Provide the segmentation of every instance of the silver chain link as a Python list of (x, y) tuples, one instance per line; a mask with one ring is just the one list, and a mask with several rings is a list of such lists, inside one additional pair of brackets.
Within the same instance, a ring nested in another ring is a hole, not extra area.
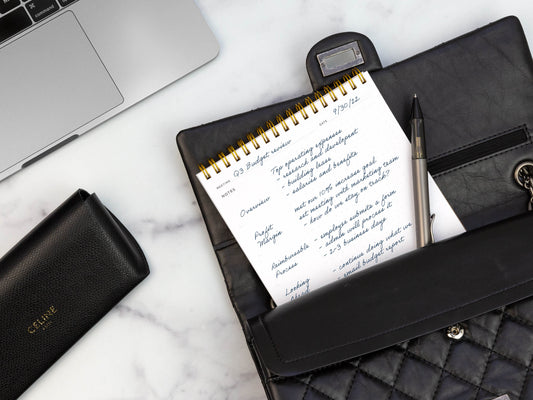
[(528, 191), (529, 195), (528, 207), (528, 211), (533, 211), (533, 180), (531, 175), (530, 170), (533, 170), (533, 162), (529, 161), (525, 161), (520, 164), (516, 167), (514, 176), (517, 183), (526, 190)]

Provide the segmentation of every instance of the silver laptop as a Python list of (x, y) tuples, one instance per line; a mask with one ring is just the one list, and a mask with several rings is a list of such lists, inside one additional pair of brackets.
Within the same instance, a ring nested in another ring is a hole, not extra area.
[(214, 58), (218, 52), (218, 43), (192, 0), (0, 0), (0, 181), (6, 177), (99, 124)]

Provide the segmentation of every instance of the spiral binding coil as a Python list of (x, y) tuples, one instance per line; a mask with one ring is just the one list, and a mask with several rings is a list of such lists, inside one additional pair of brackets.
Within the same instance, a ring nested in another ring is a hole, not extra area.
[[(334, 89), (325, 85), (323, 94), (318, 91), (314, 92), (315, 101), (308, 97), (304, 98), (305, 106), (309, 107), (315, 115), (319, 110), (315, 103), (319, 101), (323, 108), (328, 107), (328, 101), (336, 102), (338, 99), (333, 90), (338, 89), (344, 97), (348, 92), (344, 84), (348, 84), (353, 91), (357, 88), (355, 77), (359, 78), (361, 84), (365, 84), (366, 80), (361, 72), (356, 68), (352, 70), (351, 77), (348, 73), (343, 76), (343, 82), (337, 80), (333, 83)], [(309, 115), (301, 103), (297, 103), (294, 107), (296, 112), (289, 108), (285, 111), (286, 119), (280, 113), (276, 117), (276, 122), (282, 127), (285, 132), (290, 130), (289, 122), (294, 126), (299, 125), (298, 112), (304, 120), (308, 119)], [(272, 140), (267, 136), (270, 131), (275, 139), (280, 136), (280, 132), (272, 121), (266, 121), (266, 131), (261, 127), (256, 129), (257, 137), (252, 133), (247, 133), (248, 144), (251, 144), (255, 149), (259, 149), (261, 145), (257, 138), (261, 138), (265, 145)], [(217, 155), (226, 168), (231, 166), (229, 158), (230, 153), (235, 162), (242, 160), (234, 146), (229, 146), (227, 149), (228, 153), (220, 152)], [(247, 157), (251, 152), (244, 140), (240, 139), (236, 143)], [(214, 158), (209, 158), (208, 162), (217, 175), (222, 171)], [(211, 179), (211, 175), (203, 164), (198, 164), (199, 169), (207, 179)]]

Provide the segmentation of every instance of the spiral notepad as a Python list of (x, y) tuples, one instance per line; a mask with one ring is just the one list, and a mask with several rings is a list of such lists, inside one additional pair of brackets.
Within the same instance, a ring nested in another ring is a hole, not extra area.
[[(414, 217), (410, 145), (369, 74), (357, 71), (351, 76), (346, 76), (343, 83), (335, 82), (334, 88), (326, 87), (323, 93), (315, 93), (315, 101), (310, 98), (286, 111), (286, 117), (278, 116), (276, 122), (268, 121), (254, 133), (245, 134), (247, 141), (241, 140), (202, 165), (197, 176), (273, 299), (278, 304), (288, 302), (330, 282), (350, 275), (387, 259), (415, 249)], [(434, 226), (434, 237), (438, 240), (461, 233), (464, 229), (435, 183), (430, 178), (430, 199), (432, 212), (437, 214)]]

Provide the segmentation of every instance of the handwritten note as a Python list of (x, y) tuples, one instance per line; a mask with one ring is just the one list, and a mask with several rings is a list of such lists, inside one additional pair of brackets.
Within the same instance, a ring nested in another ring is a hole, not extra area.
[[(239, 161), (228, 155), (231, 167), (219, 162), (220, 174), (209, 168), (210, 180), (201, 173), (197, 176), (276, 303), (281, 304), (295, 299), (317, 288), (414, 249), (416, 245), (415, 237), (410, 144), (369, 75), (365, 73), (366, 84), (358, 82), (356, 90), (346, 85), (346, 95), (337, 88), (333, 93), (338, 100), (326, 95), (327, 106), (315, 101), (316, 114), (309, 105), (303, 112), (295, 115), (296, 120), (286, 119), (287, 131), (282, 124), (275, 126), (279, 134), (276, 138), (272, 131), (267, 132), (269, 143), (260, 137), (246, 144), (249, 155), (241, 148), (237, 150)], [(464, 229), (433, 180), (430, 177), (430, 200), (432, 212), (436, 213), (434, 228), (435, 238), (439, 240), (461, 233)]]

